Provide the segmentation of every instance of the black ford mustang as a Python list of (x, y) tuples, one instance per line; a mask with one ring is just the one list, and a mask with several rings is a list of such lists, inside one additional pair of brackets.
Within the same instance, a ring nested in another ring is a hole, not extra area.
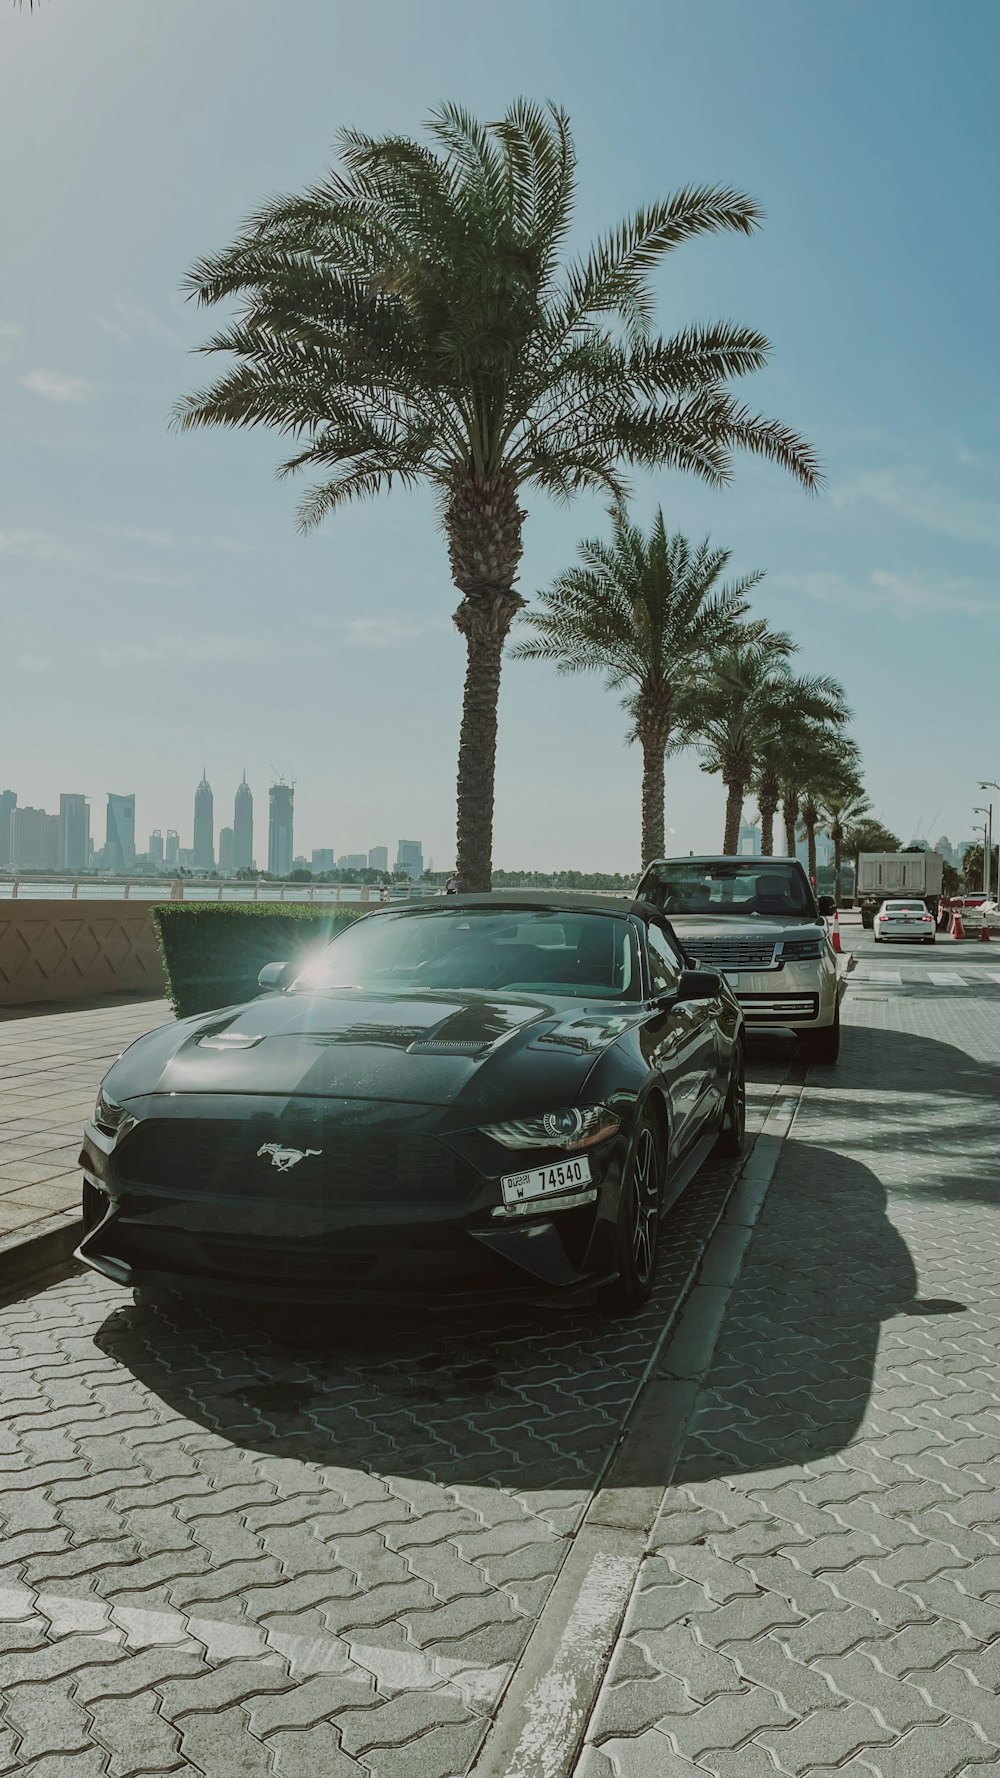
[(82, 1260), (122, 1284), (302, 1300), (413, 1296), (564, 1295), (597, 1288), (619, 1308), (639, 1305), (652, 1285), (663, 1214), (716, 1144), (728, 1155), (741, 1152), (745, 1122), (743, 1031), (739, 1005), (717, 972), (691, 969), (667, 921), (649, 905), (596, 898), (493, 895), (388, 908), (352, 924), (298, 974), (279, 964), (261, 972), (262, 998), (155, 1030), (132, 1045), (108, 1072), (85, 1132)]

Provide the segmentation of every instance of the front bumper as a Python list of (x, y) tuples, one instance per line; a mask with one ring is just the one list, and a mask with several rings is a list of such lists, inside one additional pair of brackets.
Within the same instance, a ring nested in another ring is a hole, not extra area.
[(750, 1030), (783, 1029), (808, 1031), (831, 1026), (836, 1019), (839, 991), (835, 959), (825, 956), (815, 961), (785, 964), (781, 969), (727, 975)]
[[(395, 1130), (407, 1159), (393, 1167), (393, 1129), (378, 1123), (378, 1143), (369, 1141), (367, 1174), (339, 1179), (317, 1165), (279, 1174), (257, 1155), (263, 1119), (272, 1135), (281, 1125), (280, 1107), (173, 1099), (133, 1103), (135, 1119), (116, 1137), (87, 1123), (82, 1152), (84, 1233), (76, 1254), (84, 1263), (125, 1286), (200, 1292), (268, 1301), (400, 1301), (561, 1298), (592, 1290), (614, 1275), (614, 1227), (626, 1138), (623, 1132), (590, 1150), (592, 1189), (546, 1200), (528, 1214), (500, 1215), (499, 1173), (517, 1170), (517, 1156), (505, 1158), (494, 1177), (482, 1171), (484, 1138), (476, 1135), (444, 1142), (428, 1128), (439, 1115), (420, 1107), (393, 1108), (409, 1118)], [(312, 1144), (338, 1159), (342, 1153), (328, 1135)], [(301, 1113), (289, 1139), (301, 1147)]]

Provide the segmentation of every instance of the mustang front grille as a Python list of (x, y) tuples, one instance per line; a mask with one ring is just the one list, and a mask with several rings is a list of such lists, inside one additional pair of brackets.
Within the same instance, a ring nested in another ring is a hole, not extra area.
[[(460, 1204), (477, 1190), (477, 1176), (448, 1148), (427, 1136), (353, 1128), (346, 1124), (282, 1120), (261, 1116), (227, 1125), (209, 1120), (154, 1119), (140, 1124), (117, 1149), (114, 1163), (124, 1185), (171, 1191), (202, 1190), (213, 1195), (249, 1201), (265, 1198), (304, 1203), (402, 1204)], [(302, 1150), (304, 1158), (283, 1171), (274, 1166), (271, 1154), (258, 1152), (277, 1140), (282, 1148)]]

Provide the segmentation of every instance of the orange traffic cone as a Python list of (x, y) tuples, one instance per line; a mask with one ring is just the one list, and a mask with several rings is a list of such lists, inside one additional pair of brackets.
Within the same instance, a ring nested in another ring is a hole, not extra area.
[(964, 939), (965, 935), (963, 922), (960, 909), (956, 907), (953, 912), (953, 916), (951, 934), (952, 938), (957, 940)]
[(990, 942), (990, 933), (987, 921), (984, 915), (982, 921), (981, 928), (979, 936), (980, 942)]
[(839, 924), (839, 913), (836, 909), (833, 916), (833, 922), (831, 934), (831, 943), (833, 952), (837, 955), (843, 954), (843, 950)]

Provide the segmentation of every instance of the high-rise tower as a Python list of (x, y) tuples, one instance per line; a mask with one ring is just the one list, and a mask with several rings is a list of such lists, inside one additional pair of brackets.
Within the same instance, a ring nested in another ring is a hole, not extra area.
[(193, 850), (193, 863), (196, 870), (212, 871), (215, 864), (214, 841), (214, 803), (212, 791), (203, 767), (203, 777), (195, 792)]
[(131, 870), (135, 860), (135, 796), (109, 793), (107, 802), (106, 825), (106, 838), (104, 868), (113, 873), (124, 874)]
[(268, 871), (274, 876), (284, 879), (291, 873), (293, 854), (293, 808), (294, 788), (281, 781), (269, 788), (269, 802)]
[(253, 798), (244, 772), (242, 782), (238, 787), (235, 796), (234, 819), (234, 866), (237, 870), (251, 868), (253, 864)]

